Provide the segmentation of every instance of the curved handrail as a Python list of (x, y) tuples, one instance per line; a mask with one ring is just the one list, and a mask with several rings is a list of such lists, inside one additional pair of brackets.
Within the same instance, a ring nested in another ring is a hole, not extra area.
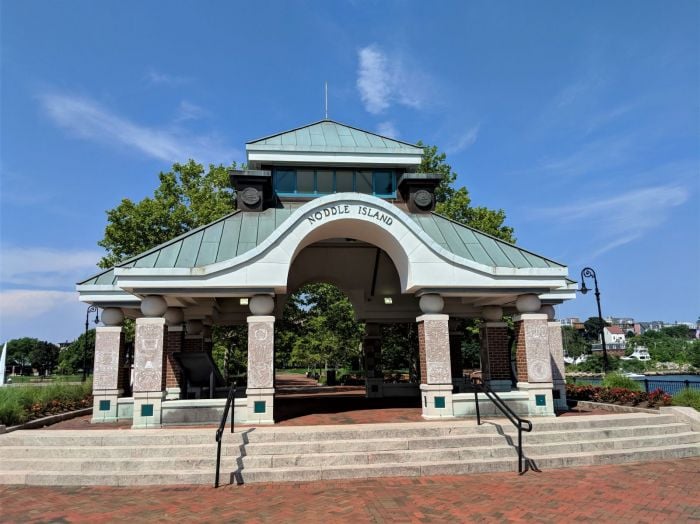
[(533, 428), (531, 421), (521, 417), (506, 404), (490, 387), (484, 380), (468, 377), (474, 387), (474, 391), (477, 419), (477, 424), (481, 425), (481, 419), (478, 395), (478, 390), (481, 390), (518, 430), (518, 468), (519, 474), (523, 474), (522, 431), (531, 432)]
[[(221, 442), (229, 411), (231, 411), (231, 433), (234, 433), (234, 425), (235, 405), (234, 404), (236, 392), (236, 383), (234, 382), (229, 391), (220, 423), (216, 433), (217, 451), (215, 480), (214, 487), (218, 489), (219, 483), (221, 452)], [(231, 409), (232, 405), (234, 406), (233, 411)]]

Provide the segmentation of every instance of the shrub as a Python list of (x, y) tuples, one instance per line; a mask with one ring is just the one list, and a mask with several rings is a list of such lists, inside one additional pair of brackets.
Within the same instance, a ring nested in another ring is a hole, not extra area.
[(686, 388), (674, 396), (672, 400), (672, 404), (678, 406), (684, 406), (691, 407), (699, 411), (700, 411), (700, 390)]
[(633, 391), (641, 391), (640, 384), (636, 381), (619, 373), (607, 373), (602, 382), (603, 387), (616, 388), (624, 388)]
[(567, 392), (567, 398), (574, 400), (591, 401), (605, 403), (629, 404), (636, 406), (646, 402), (645, 407), (653, 408), (658, 405), (662, 405), (666, 406), (671, 404), (672, 397), (659, 388), (652, 392), (648, 393), (641, 391), (633, 391), (626, 388), (614, 387), (616, 388), (587, 385), (576, 386), (578, 385), (567, 384), (566, 388)]
[(0, 423), (9, 426), (23, 423), (33, 418), (39, 418), (44, 416), (91, 406), (91, 395), (92, 385), (89, 381), (78, 385), (56, 384), (44, 387), (38, 386), (28, 386), (4, 387), (0, 389)]

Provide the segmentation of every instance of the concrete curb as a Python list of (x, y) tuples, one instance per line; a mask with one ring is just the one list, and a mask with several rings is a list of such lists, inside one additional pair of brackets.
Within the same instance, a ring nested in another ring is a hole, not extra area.
[(672, 414), (690, 425), (693, 430), (700, 432), (700, 412), (691, 407), (673, 406), (667, 406), (659, 408), (662, 414)]
[(39, 428), (51, 425), (56, 423), (92, 413), (93, 407), (57, 414), (29, 421), (23, 424), (9, 427), (1, 426), (4, 430), (0, 429), (0, 433), (9, 433), (18, 430)]
[(604, 403), (600, 403), (588, 401), (579, 401), (572, 401), (576, 402), (576, 406), (591, 409), (601, 409), (617, 413), (643, 413), (660, 414), (659, 410), (647, 408), (643, 408)]

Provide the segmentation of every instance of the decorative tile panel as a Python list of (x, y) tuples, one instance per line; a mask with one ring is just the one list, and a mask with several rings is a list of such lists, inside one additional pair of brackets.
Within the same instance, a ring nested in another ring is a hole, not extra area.
[(446, 314), (444, 320), (430, 319), (422, 320), (423, 324), (425, 351), (427, 374), (427, 384), (452, 384), (452, 379), (450, 357), (450, 347), (448, 321)]
[(552, 382), (552, 369), (550, 360), (549, 337), (549, 329), (547, 319), (528, 319), (522, 320), (525, 334), (525, 347), (527, 362), (528, 382), (533, 383), (543, 383)]
[(123, 339), (121, 328), (109, 327), (96, 327), (93, 390), (119, 389), (119, 375), (120, 355), (123, 343)]
[(559, 322), (548, 322), (549, 342), (549, 348), (550, 352), (553, 378), (556, 381), (565, 381), (564, 357), (562, 337), (561, 326)]
[(163, 385), (163, 376), (165, 320), (161, 318), (141, 318), (136, 321), (134, 368), (134, 379), (133, 392), (151, 392), (162, 391)]
[(259, 320), (255, 317), (248, 317), (248, 388), (270, 388), (274, 387), (274, 317), (264, 316)]

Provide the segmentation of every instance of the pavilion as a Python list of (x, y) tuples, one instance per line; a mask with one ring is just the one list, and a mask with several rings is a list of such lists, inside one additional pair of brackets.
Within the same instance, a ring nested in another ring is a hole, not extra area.
[[(575, 283), (568, 279), (566, 266), (435, 214), (435, 191), (440, 175), (418, 172), (423, 148), (327, 120), (248, 142), (246, 170), (230, 172), (238, 206), (230, 214), (147, 251), (77, 284), (81, 301), (101, 307), (104, 327), (96, 328), (93, 423), (133, 418), (133, 428), (217, 421), (225, 399), (213, 398), (221, 377), (210, 362), (212, 325), (248, 325), (248, 359), (246, 396), (235, 400), (235, 420), (253, 424), (274, 423), (275, 385), (274, 354), (274, 323), (280, 319), (287, 296), (309, 282), (328, 282), (337, 286), (351, 299), (357, 318), (367, 325), (363, 344), (367, 396), (419, 395), (424, 418), (463, 417), (474, 413), (474, 395), (462, 392), (461, 337), (455, 326), (463, 318), (481, 318), (481, 364), (483, 377), (517, 412), (531, 416), (553, 416), (555, 408), (565, 408), (561, 330), (552, 306), (575, 297)], [(380, 368), (381, 324), (416, 322), (419, 336), (420, 384), (403, 388), (385, 382)], [(124, 318), (136, 319), (134, 353), (129, 366), (125, 365)], [(512, 381), (511, 340), (503, 315), (513, 315), (516, 353), (516, 382)]]

